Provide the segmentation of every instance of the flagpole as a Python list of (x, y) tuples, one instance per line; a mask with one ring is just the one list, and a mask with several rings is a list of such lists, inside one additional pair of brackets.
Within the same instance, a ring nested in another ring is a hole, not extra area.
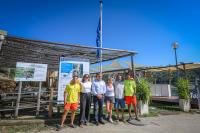
[(102, 0), (100, 0), (100, 49), (101, 47), (100, 52), (100, 72), (102, 75)]

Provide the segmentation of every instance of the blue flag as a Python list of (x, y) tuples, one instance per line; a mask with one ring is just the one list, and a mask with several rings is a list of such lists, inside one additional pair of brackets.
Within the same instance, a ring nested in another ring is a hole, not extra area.
[[(96, 46), (99, 47), (100, 47), (100, 33), (101, 29), (100, 18), (99, 21), (97, 29), (96, 33), (97, 32), (96, 42)], [(100, 57), (100, 49), (97, 49), (96, 56), (99, 60)]]

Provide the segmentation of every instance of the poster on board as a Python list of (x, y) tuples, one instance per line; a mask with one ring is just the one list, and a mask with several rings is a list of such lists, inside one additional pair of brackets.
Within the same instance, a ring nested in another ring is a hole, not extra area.
[(66, 87), (66, 86), (72, 79), (73, 73), (77, 72), (79, 80), (81, 80), (84, 74), (89, 74), (89, 67), (90, 65), (89, 60), (85, 59), (69, 58), (65, 57), (61, 57), (60, 59), (59, 68), (59, 72), (58, 89), (58, 96), (57, 98), (58, 104), (63, 104), (64, 96), (64, 91)]
[(47, 69), (47, 64), (41, 64), (31, 63), (17, 62), (16, 67), (15, 77), (15, 81), (46, 81)]

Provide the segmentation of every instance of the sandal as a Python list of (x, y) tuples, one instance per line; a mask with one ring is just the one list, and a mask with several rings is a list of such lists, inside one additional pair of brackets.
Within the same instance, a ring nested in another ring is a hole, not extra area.
[(71, 129), (72, 128), (76, 128), (77, 127), (73, 124), (70, 124)]

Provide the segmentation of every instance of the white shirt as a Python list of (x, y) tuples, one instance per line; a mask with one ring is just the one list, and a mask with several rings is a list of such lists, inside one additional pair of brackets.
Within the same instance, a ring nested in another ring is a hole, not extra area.
[(114, 96), (114, 87), (112, 86), (113, 87), (106, 86), (106, 91), (105, 95), (110, 97)]
[(102, 80), (95, 80), (94, 82), (93, 80), (92, 87), (92, 92), (94, 96), (95, 94), (95, 96), (99, 94), (104, 94), (106, 91), (106, 85), (104, 81)]
[(119, 99), (125, 98), (124, 97), (124, 85), (123, 81), (117, 81), (114, 83), (115, 91), (115, 97)]
[(90, 93), (91, 92), (91, 88), (92, 84), (89, 80), (88, 82), (81, 83), (82, 87), (82, 88), (81, 92), (84, 93)]

